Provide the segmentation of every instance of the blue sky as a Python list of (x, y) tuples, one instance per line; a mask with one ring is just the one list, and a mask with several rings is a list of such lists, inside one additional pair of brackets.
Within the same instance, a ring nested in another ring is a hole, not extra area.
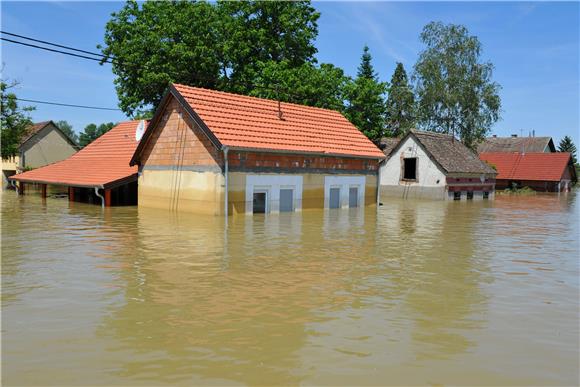
[[(579, 44), (580, 6), (579, 2), (557, 3), (500, 2), (490, 3), (460, 2), (315, 2), (314, 6), (321, 12), (317, 44), (319, 62), (329, 62), (341, 67), (350, 75), (355, 75), (364, 43), (369, 45), (376, 69), (383, 80), (390, 80), (396, 61), (401, 61), (410, 73), (422, 46), (418, 35), (425, 24), (434, 20), (465, 25), (471, 33), (478, 36), (483, 46), (483, 59), (491, 61), (495, 66), (494, 79), (501, 84), (502, 120), (494, 126), (493, 132), (499, 135), (525, 134), (534, 129), (537, 135), (550, 135), (557, 141), (567, 133), (580, 145), (580, 113)], [(3, 77), (21, 81), (17, 94), (23, 98), (116, 108), (117, 100), (110, 66), (2, 42)], [(102, 41), (104, 26), (111, 13), (121, 8), (123, 2), (12, 2), (2, 1), (2, 30), (92, 51)], [(79, 132), (86, 124), (124, 120), (123, 113), (38, 105), (33, 115), (34, 121), (67, 119)]]

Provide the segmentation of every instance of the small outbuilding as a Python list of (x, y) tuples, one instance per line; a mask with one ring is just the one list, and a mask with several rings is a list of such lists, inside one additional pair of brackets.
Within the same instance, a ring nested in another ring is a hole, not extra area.
[(174, 84), (167, 90), (130, 163), (139, 167), (139, 206), (219, 215), (290, 212), (313, 208), (337, 208), (360, 207), (376, 203), (378, 164), (384, 157), (383, 153), (340, 113), (336, 111)]
[(550, 192), (565, 192), (570, 190), (572, 183), (577, 180), (576, 171), (570, 153), (563, 152), (549, 153), (514, 153), (490, 152), (488, 153), (482, 153), (478, 156), (483, 160), (496, 168), (498, 172), (497, 181), (497, 188), (502, 189), (515, 187), (517, 188), (528, 187), (537, 191)]
[(42, 196), (47, 196), (47, 185), (64, 187), (68, 189), (69, 200), (100, 204), (104, 206), (137, 204), (137, 167), (130, 167), (129, 162), (138, 144), (136, 133), (138, 126), (146, 127), (145, 121), (128, 121), (119, 124), (72, 156), (64, 160), (36, 169), (12, 176), (8, 179), (18, 181), (20, 194), (24, 193), (26, 184), (33, 184), (40, 185)]
[(478, 158), (477, 154), (450, 135), (413, 130), (401, 139), (385, 139), (382, 144), (387, 159), (381, 165), (379, 174), (381, 197), (384, 201), (389, 197), (449, 200), (493, 199), (495, 188), (495, 177), (497, 173), (494, 169)]

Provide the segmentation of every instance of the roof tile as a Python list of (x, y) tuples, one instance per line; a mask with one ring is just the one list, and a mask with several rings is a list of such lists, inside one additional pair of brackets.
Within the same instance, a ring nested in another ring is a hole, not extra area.
[(523, 153), (486, 152), (479, 155), (481, 159), (493, 165), (497, 168), (498, 174), (497, 179), (514, 180), (547, 181), (560, 181), (564, 172), (570, 161), (570, 154), (562, 152), (550, 153)]
[(129, 162), (138, 144), (135, 138), (135, 132), (139, 121), (127, 121), (119, 124), (67, 159), (50, 165), (12, 176), (11, 179), (26, 182), (39, 182), (51, 184), (74, 186), (89, 186), (102, 187), (127, 178), (137, 174), (137, 167), (129, 167)]
[(282, 113), (282, 120), (278, 115), (278, 102), (276, 101), (175, 84), (175, 88), (215, 135), (221, 143), (227, 146), (263, 150), (322, 153), (351, 156), (384, 158), (383, 153), (362, 133), (339, 112), (331, 110), (282, 102), (280, 105)]

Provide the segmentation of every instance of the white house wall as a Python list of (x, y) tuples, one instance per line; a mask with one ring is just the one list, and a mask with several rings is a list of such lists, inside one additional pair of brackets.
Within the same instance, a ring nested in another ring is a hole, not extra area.
[[(416, 143), (415, 139), (410, 135), (399, 148), (384, 162), (380, 168), (380, 181), (381, 197), (388, 196), (392, 197), (445, 199), (445, 194), (446, 178), (443, 172), (429, 157), (420, 145)], [(402, 159), (413, 157), (417, 157), (417, 182), (407, 182), (402, 180)]]

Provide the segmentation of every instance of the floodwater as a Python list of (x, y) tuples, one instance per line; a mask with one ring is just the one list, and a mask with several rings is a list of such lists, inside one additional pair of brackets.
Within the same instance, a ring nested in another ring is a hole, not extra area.
[(39, 196), (18, 197), (12, 192), (3, 193), (2, 204), (2, 385), (425, 385), (579, 385), (579, 202), (577, 194), (498, 198), (493, 202), (466, 202), (388, 201), (380, 209), (315, 211), (291, 214), (231, 218), (226, 233), (223, 219), (127, 207), (110, 209), (49, 198), (44, 204)]

